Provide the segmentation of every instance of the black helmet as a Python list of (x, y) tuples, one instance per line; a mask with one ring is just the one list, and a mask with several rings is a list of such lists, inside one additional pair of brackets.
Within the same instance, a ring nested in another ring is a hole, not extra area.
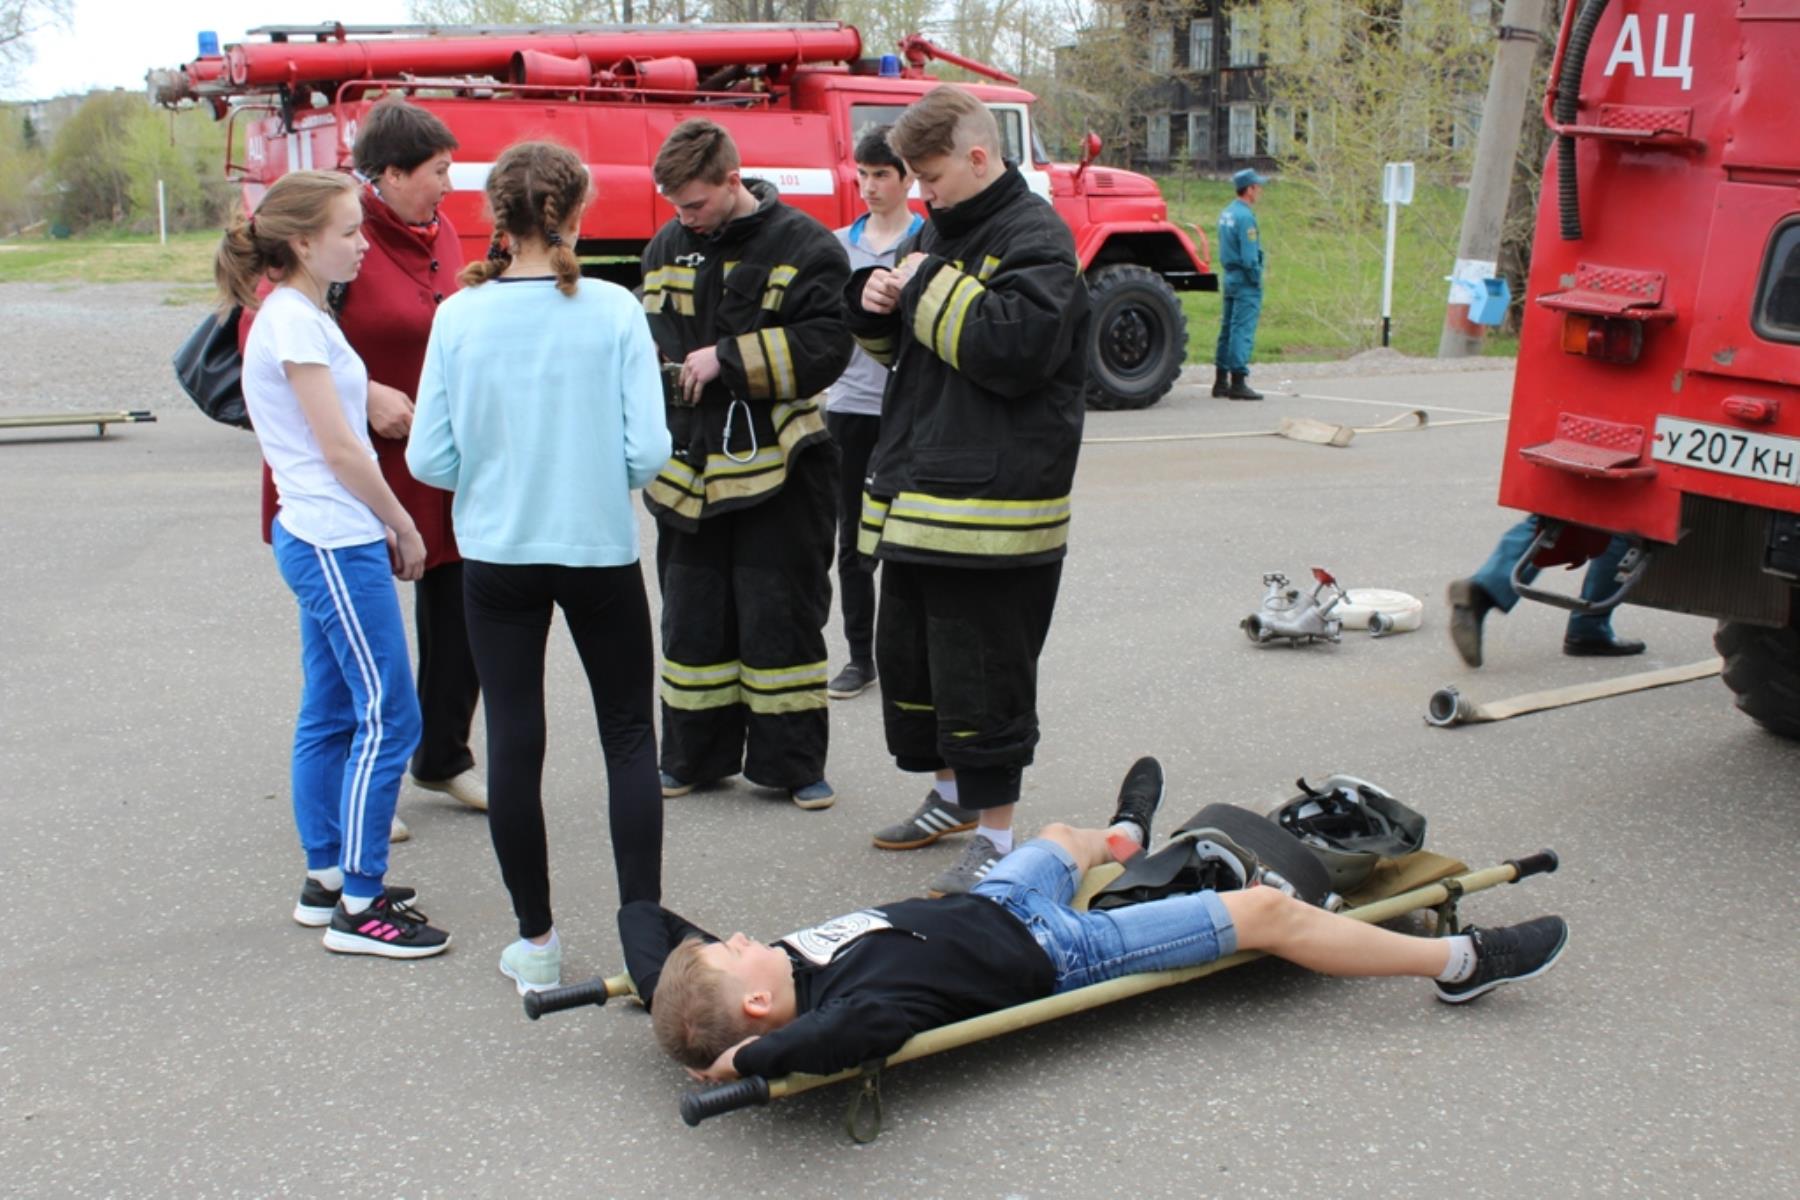
[(1347, 894), (1364, 885), (1380, 859), (1401, 857), (1423, 848), (1427, 820), (1378, 786), (1352, 776), (1333, 774), (1316, 788), (1301, 779), (1296, 782), (1302, 794), (1275, 806), (1267, 816), (1310, 848), (1328, 870), (1335, 891)]

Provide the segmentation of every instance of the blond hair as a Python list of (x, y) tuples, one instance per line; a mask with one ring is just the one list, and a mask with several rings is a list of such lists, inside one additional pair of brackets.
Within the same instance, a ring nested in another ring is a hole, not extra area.
[(653, 165), (653, 179), (665, 196), (697, 180), (714, 185), (724, 183), (729, 174), (740, 169), (741, 161), (739, 151), (729, 132), (715, 122), (702, 118), (695, 118), (683, 122), (673, 130), (658, 152)]
[(330, 218), (330, 207), (340, 194), (355, 191), (356, 185), (350, 175), (302, 169), (282, 176), (267, 190), (252, 215), (239, 211), (228, 225), (215, 254), (214, 271), (222, 312), (235, 305), (254, 310), (258, 305), (257, 286), (266, 277), (287, 278), (299, 265), (293, 242), (321, 233)]
[(576, 293), (581, 268), (572, 248), (561, 238), (560, 227), (585, 201), (591, 181), (579, 157), (566, 147), (547, 141), (516, 142), (502, 153), (487, 177), (486, 194), (494, 223), (487, 258), (467, 265), (458, 277), (465, 286), (478, 286), (503, 273), (514, 255), (502, 239), (533, 237), (546, 243), (559, 290), (569, 297)]
[(723, 1052), (758, 1032), (742, 1008), (741, 997), (731, 996), (730, 976), (700, 959), (700, 952), (707, 943), (696, 937), (688, 937), (668, 955), (654, 989), (652, 1005), (653, 1029), (660, 1048), (683, 1065), (700, 1071), (712, 1065)]
[(890, 147), (910, 165), (951, 153), (960, 147), (982, 146), (995, 155), (1001, 154), (1001, 140), (997, 121), (984, 103), (970, 91), (952, 84), (941, 84), (906, 108), (896, 120), (888, 136)]

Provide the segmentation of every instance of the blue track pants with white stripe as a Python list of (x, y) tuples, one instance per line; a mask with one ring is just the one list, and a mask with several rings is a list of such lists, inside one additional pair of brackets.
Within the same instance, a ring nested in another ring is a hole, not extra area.
[(385, 542), (327, 550), (288, 534), (277, 518), (273, 527), (273, 548), (281, 574), (298, 601), (303, 687), (292, 756), (292, 788), (295, 819), (309, 871), (338, 865), (344, 873), (346, 895), (379, 896), (387, 864), (390, 827), (402, 774), (420, 738), (421, 720), (398, 598)]

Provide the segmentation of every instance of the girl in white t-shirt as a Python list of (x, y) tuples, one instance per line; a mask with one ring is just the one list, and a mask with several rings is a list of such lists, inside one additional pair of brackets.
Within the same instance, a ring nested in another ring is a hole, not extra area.
[(339, 330), (326, 304), (329, 287), (354, 279), (368, 245), (361, 233), (362, 207), (350, 176), (297, 170), (271, 186), (252, 216), (233, 222), (216, 253), (215, 275), (226, 302), (256, 310), (258, 284), (267, 277), (277, 284), (260, 306), (244, 350), (242, 385), (249, 414), (280, 495), (272, 542), (279, 569), (298, 602), (304, 684), (292, 755), (292, 804), (308, 871), (293, 918), (304, 926), (325, 927), (324, 945), (334, 951), (410, 959), (447, 950), (450, 938), (411, 906), (412, 890), (384, 887), (390, 826), (403, 770), (420, 737), (420, 715), (394, 579), (417, 580), (427, 554), (419, 532), (380, 474), (367, 431), (367, 371)]

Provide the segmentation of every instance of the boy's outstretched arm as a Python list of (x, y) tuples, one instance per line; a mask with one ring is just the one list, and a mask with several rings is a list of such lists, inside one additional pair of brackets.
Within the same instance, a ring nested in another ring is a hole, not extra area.
[(657, 904), (647, 901), (635, 901), (622, 906), (618, 916), (619, 931), (627, 970), (637, 994), (648, 1010), (651, 1006), (653, 994), (664, 963), (672, 950), (689, 936), (697, 936), (709, 943), (719, 941), (716, 936)]

